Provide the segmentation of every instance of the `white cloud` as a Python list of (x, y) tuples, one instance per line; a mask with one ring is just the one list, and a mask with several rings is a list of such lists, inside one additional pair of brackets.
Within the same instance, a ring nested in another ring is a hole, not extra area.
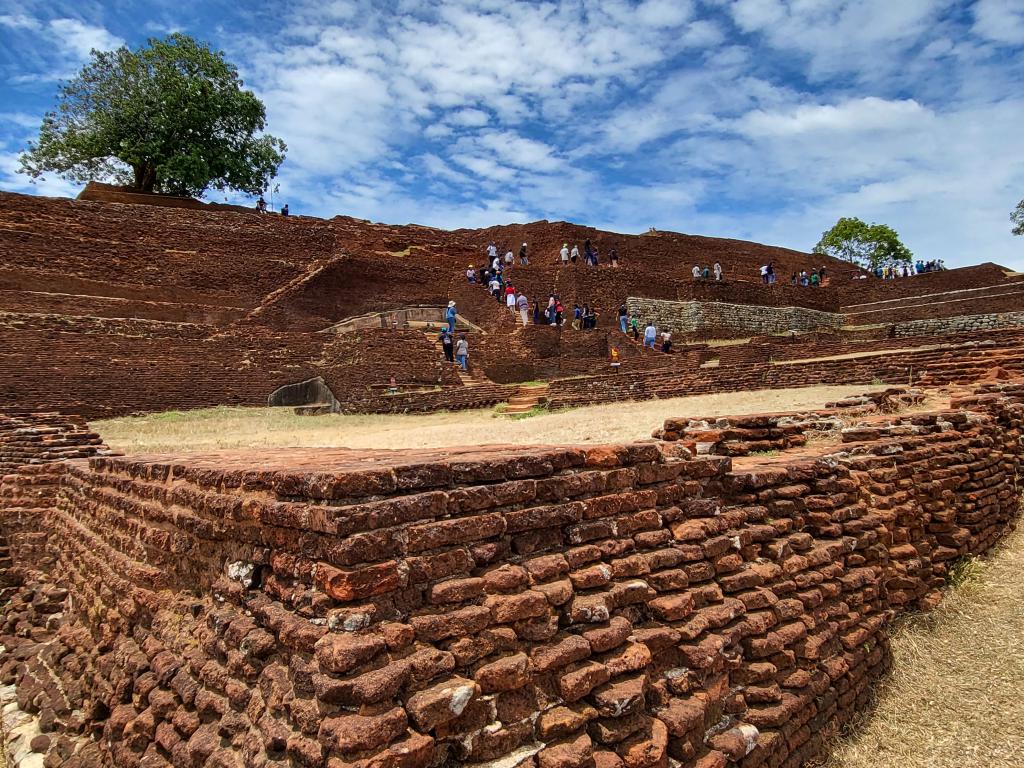
[(90, 25), (76, 19), (63, 18), (50, 21), (47, 28), (52, 35), (61, 42), (65, 51), (74, 58), (83, 61), (88, 59), (90, 52), (94, 49), (102, 51), (115, 49), (125, 44), (123, 40), (102, 27)]
[(836, 105), (802, 105), (783, 111), (767, 112), (759, 109), (748, 113), (736, 123), (739, 132), (749, 136), (790, 136), (818, 132), (845, 133), (884, 130), (902, 130), (910, 128), (931, 117), (933, 113), (912, 99), (893, 101), (872, 97), (853, 99)]
[(453, 112), (447, 118), (448, 122), (454, 125), (466, 127), (480, 127), (486, 125), (490, 122), (490, 117), (487, 112), (479, 109), (471, 108), (465, 108)]
[(38, 30), (41, 26), (40, 22), (35, 18), (22, 14), (0, 14), (0, 25), (10, 29), (21, 30)]
[(1018, 0), (977, 0), (973, 8), (975, 20), (972, 32), (982, 37), (1005, 45), (1019, 45), (1024, 43), (1024, 5)]

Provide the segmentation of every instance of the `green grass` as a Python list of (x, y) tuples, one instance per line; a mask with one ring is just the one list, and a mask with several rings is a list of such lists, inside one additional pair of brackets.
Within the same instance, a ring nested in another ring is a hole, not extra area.
[(948, 585), (958, 588), (970, 582), (976, 581), (980, 578), (982, 571), (982, 567), (977, 558), (971, 555), (967, 555), (956, 559), (951, 565), (946, 578)]
[(531, 408), (530, 410), (523, 413), (509, 415), (508, 418), (512, 420), (521, 420), (548, 413), (549, 412), (546, 406), (542, 405), (538, 405)]

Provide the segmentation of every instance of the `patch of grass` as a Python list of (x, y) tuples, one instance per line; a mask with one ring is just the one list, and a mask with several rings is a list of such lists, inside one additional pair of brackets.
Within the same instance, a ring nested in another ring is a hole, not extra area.
[(774, 449), (769, 450), (753, 451), (749, 454), (750, 456), (767, 457), (773, 457), (779, 455), (779, 451)]
[(966, 555), (955, 560), (950, 567), (946, 578), (947, 584), (954, 588), (959, 588), (971, 582), (976, 582), (981, 578), (983, 571), (982, 566), (978, 558), (972, 555)]
[(985, 557), (965, 559), (953, 567), (959, 584), (947, 590), (940, 605), (934, 611), (897, 622), (892, 635), (893, 669), (878, 689), (874, 710), (858, 721), (848, 737), (841, 738), (824, 764), (828, 768), (881, 768), (888, 765), (903, 768), (979, 768), (1021, 766), (1024, 741), (1024, 650), (1024, 530), (1015, 531)]
[(542, 405), (538, 405), (531, 408), (530, 410), (523, 413), (509, 415), (508, 418), (515, 421), (518, 421), (548, 413), (549, 412), (546, 406)]
[(179, 411), (168, 411), (154, 414), (148, 418), (159, 421), (170, 422), (181, 421), (186, 417), (186, 413)]

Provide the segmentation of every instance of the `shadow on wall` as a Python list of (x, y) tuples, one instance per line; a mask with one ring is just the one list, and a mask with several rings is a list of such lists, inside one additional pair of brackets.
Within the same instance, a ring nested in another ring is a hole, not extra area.
[(268, 396), (267, 403), (268, 407), (289, 407), (311, 405), (329, 405), (333, 413), (340, 410), (339, 401), (321, 376), (299, 382), (283, 386), (277, 389)]

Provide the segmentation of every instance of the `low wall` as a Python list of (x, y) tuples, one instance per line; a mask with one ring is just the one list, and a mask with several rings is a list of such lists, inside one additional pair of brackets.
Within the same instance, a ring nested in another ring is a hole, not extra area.
[(652, 319), (660, 331), (666, 328), (677, 334), (705, 338), (722, 338), (782, 333), (792, 330), (803, 331), (814, 331), (822, 329), (839, 329), (843, 324), (843, 315), (799, 307), (777, 307), (694, 301), (678, 302), (630, 297), (627, 301), (627, 309), (645, 324)]
[(537, 768), (625, 768), (798, 766), (816, 755), (869, 700), (871, 685), (890, 665), (887, 626), (900, 611), (931, 607), (955, 558), (983, 552), (1011, 527), (1020, 502), (1013, 478), (1021, 470), (1024, 386), (989, 386), (972, 398), (974, 410), (936, 413), (932, 424), (878, 425), (862, 442), (772, 459), (693, 458), (675, 442), (577, 448), (484, 447), (424, 452), (294, 450), (94, 459), (64, 464), (56, 503), (44, 516), (56, 565), (6, 606), (0, 639), (12, 651), (0, 669), (2, 682), (18, 684), (18, 703), (78, 746), (65, 766), (380, 766), (418, 768), (444, 763)]
[(896, 336), (939, 335), (973, 332), (984, 330), (997, 330), (1015, 327), (1024, 327), (1024, 311), (992, 313), (942, 318), (926, 319), (904, 322), (896, 324)]

